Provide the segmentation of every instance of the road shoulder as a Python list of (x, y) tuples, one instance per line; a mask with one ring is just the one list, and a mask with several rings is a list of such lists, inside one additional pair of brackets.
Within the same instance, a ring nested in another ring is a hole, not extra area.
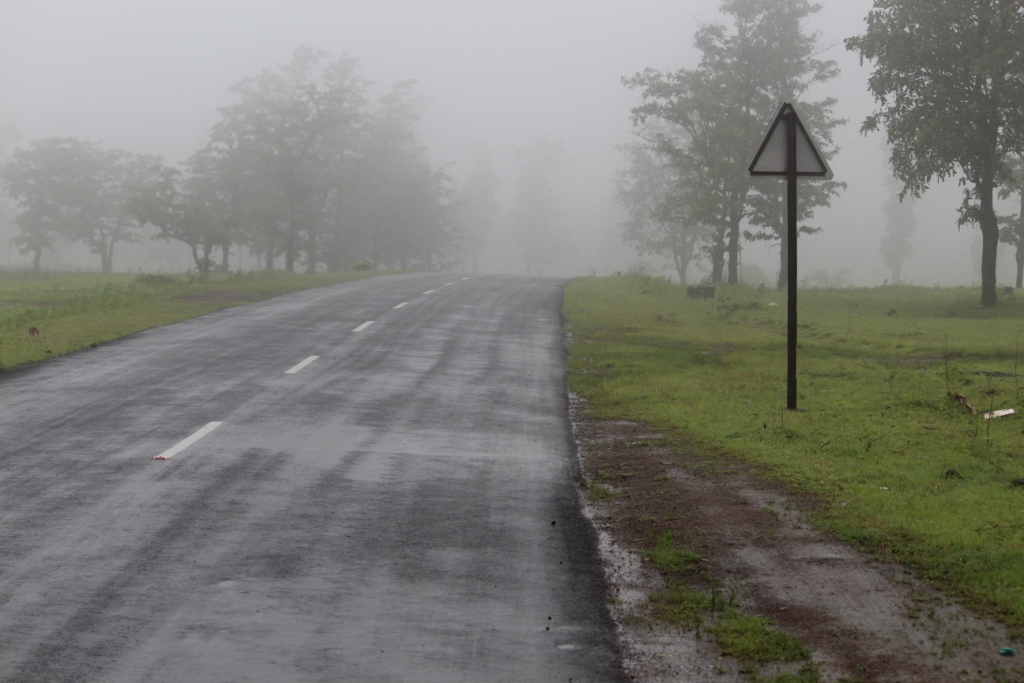
[[(702, 457), (668, 446), (662, 436), (640, 423), (589, 418), (584, 400), (572, 396), (570, 410), (580, 456), (587, 511), (598, 531), (609, 584), (609, 601), (619, 629), (626, 671), (637, 681), (902, 681), (1011, 681), (1024, 679), (1024, 659), (998, 655), (1001, 647), (1015, 645), (1004, 627), (975, 615), (919, 581), (901, 567), (876, 561), (808, 523), (816, 501), (759, 478), (740, 461)], [(696, 593), (722, 596), (744, 613), (761, 617), (776, 631), (795, 637), (812, 651), (811, 662), (779, 664), (722, 655), (722, 643), (713, 636), (716, 615), (709, 612), (695, 629), (670, 625), (657, 617), (658, 605), (671, 581), (688, 581)], [(651, 561), (660, 539), (673, 538), (683, 557), (698, 558), (673, 577)]]

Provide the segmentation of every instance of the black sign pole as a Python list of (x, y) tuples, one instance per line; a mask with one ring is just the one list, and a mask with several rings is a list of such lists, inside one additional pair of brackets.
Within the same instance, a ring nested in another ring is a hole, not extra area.
[(795, 113), (791, 107), (784, 116), (786, 125), (787, 141), (787, 228), (788, 243), (787, 248), (788, 272), (788, 357), (787, 380), (787, 401), (789, 410), (797, 410), (797, 382), (796, 377), (797, 355), (797, 184), (797, 166), (796, 141), (797, 129)]

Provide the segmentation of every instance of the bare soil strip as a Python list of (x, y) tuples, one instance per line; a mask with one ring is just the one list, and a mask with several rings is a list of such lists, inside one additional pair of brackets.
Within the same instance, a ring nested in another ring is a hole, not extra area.
[[(582, 400), (571, 397), (570, 406), (584, 476), (612, 490), (612, 497), (586, 505), (600, 536), (608, 578), (612, 610), (620, 629), (627, 672), (637, 681), (743, 681), (741, 662), (721, 657), (711, 638), (654, 622), (645, 612), (646, 597), (665, 585), (660, 573), (642, 557), (669, 530), (700, 555), (703, 573), (725, 591), (734, 591), (743, 610), (774, 619), (777, 629), (800, 639), (812, 649), (824, 681), (899, 682), (1024, 681), (1024, 651), (1003, 626), (973, 614), (917, 580), (906, 569), (876, 560), (806, 523), (806, 513), (814, 509), (815, 501), (758, 478), (743, 462), (701, 457), (668, 447), (661, 436), (639, 423), (590, 419)], [(1014, 647), (1017, 657), (999, 656), (1002, 647)]]

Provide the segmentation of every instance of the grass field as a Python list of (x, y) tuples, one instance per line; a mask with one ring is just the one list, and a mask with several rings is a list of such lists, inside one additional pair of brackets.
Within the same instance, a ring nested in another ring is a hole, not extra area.
[[(1024, 476), (1024, 367), (1017, 364), (1024, 351), (1024, 296), (1007, 296), (995, 311), (977, 308), (977, 289), (932, 289), (898, 286), (867, 289), (801, 291), (800, 295), (799, 412), (786, 411), (786, 295), (742, 286), (719, 288), (715, 300), (688, 300), (684, 288), (650, 277), (578, 278), (567, 287), (564, 310), (572, 336), (569, 387), (588, 400), (593, 416), (643, 421), (663, 431), (679, 446), (713, 457), (738, 457), (754, 465), (764, 475), (818, 495), (817, 523), (887, 559), (915, 567), (921, 577), (1018, 629), (1024, 628), (1024, 489), (1012, 483)], [(972, 413), (949, 394), (960, 393), (980, 412), (1015, 407), (1017, 414), (990, 420)]]
[(242, 274), (213, 274), (205, 278), (156, 274), (41, 273), (0, 271), (0, 370), (62, 354), (96, 343), (106, 342), (147, 328), (176, 322), (224, 308), (252, 302), (294, 291), (372, 276), (377, 272), (324, 273), (300, 275), (277, 271), (260, 271)]

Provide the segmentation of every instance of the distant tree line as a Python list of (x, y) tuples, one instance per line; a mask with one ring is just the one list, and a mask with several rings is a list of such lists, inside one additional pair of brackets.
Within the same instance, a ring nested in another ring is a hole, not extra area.
[[(732, 24), (707, 24), (698, 30), (694, 40), (703, 57), (697, 67), (664, 74), (649, 69), (624, 81), (641, 94), (642, 102), (632, 113), (640, 140), (625, 151), (629, 167), (618, 175), (617, 192), (630, 217), (622, 224), (622, 237), (643, 252), (672, 257), (682, 280), (692, 255), (702, 253), (710, 260), (712, 281), (736, 282), (741, 239), (780, 242), (780, 288), (786, 271), (782, 184), (748, 180), (743, 173), (764, 127), (781, 101), (794, 101), (827, 158), (835, 155), (831, 132), (842, 122), (831, 115), (835, 100), (806, 101), (808, 88), (838, 76), (836, 62), (818, 59), (817, 35), (803, 32), (801, 22), (821, 7), (804, 0), (723, 0), (719, 10)], [(900, 189), (884, 208), (887, 224), (880, 251), (896, 283), (910, 250), (909, 237), (914, 228), (912, 210), (898, 205), (903, 199), (920, 197), (932, 182), (957, 176), (964, 193), (959, 225), (977, 225), (982, 235), (981, 302), (984, 307), (997, 305), (996, 259), (999, 240), (1016, 247), (1018, 289), (1024, 279), (1024, 8), (1019, 0), (973, 0), (961, 2), (926, 0), (875, 0), (864, 34), (846, 39), (846, 47), (875, 64), (868, 85), (878, 107), (862, 124), (862, 133), (885, 129), (891, 150), (890, 162)], [(835, 181), (805, 183), (800, 191), (800, 233), (818, 231), (805, 223), (845, 186)], [(993, 200), (1016, 197), (1022, 205), (1017, 213), (999, 217)]]
[[(222, 108), (206, 145), (179, 166), (165, 165), (159, 157), (108, 149), (72, 138), (34, 140), (27, 148), (17, 149), (0, 173), (0, 182), (17, 204), (15, 245), (39, 267), (42, 253), (61, 239), (83, 243), (99, 257), (104, 272), (112, 270), (116, 244), (141, 240), (144, 228), (155, 230), (156, 238), (179, 241), (190, 248), (197, 271), (228, 270), (230, 246), (246, 244), (270, 270), (281, 257), (286, 270), (348, 269), (362, 261), (389, 268), (444, 269), (461, 259), (465, 247), (478, 256), (484, 236), (479, 228), (467, 242), (461, 228), (460, 205), (481, 201), (470, 189), (464, 201), (456, 201), (457, 189), (445, 169), (430, 165), (414, 131), (417, 118), (412, 82), (401, 82), (372, 104), (357, 61), (347, 56), (332, 60), (325, 51), (302, 47), (286, 62), (231, 86), (235, 102)], [(485, 194), (495, 183), (475, 180)]]

